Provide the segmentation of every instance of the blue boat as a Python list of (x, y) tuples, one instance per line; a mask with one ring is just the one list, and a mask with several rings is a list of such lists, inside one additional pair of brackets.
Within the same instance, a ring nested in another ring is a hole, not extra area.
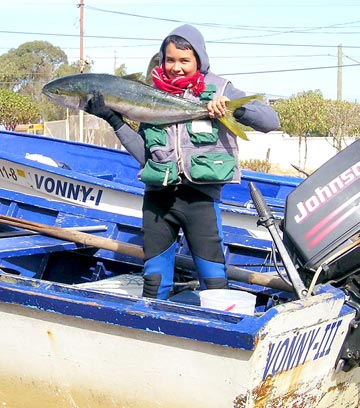
[[(144, 185), (137, 178), (139, 167), (137, 162), (125, 151), (41, 136), (9, 132), (0, 132), (2, 147), (0, 154), (0, 173), (1, 189), (23, 193), (32, 197), (41, 197), (53, 202), (63, 202), (83, 207), (97, 209), (115, 214), (125, 214), (136, 217), (141, 217), (142, 198)], [(256, 182), (277, 219), (282, 219), (286, 196), (304, 179), (297, 177), (279, 176), (244, 170), (241, 184), (226, 185), (223, 191), (221, 207), (225, 225), (242, 227), (257, 235), (262, 234), (264, 238), (268, 237), (265, 231), (259, 231), (256, 225), (257, 214), (251, 201), (248, 186), (250, 181)]]
[[(137, 214), (125, 212), (114, 213), (96, 204), (100, 189), (124, 190), (141, 197), (143, 188), (129, 175), (137, 173), (136, 167), (127, 154), (115, 151), (130, 164), (122, 179), (104, 173), (98, 152), (83, 160), (84, 167), (75, 167), (88, 150), (86, 146), (66, 142), (72, 162), (59, 154), (61, 142), (53, 141), (53, 149), (38, 151), (22, 148), (23, 135), (9, 134), (9, 139), (19, 136), (19, 147), (1, 157), (2, 183), (0, 194), (0, 317), (2, 328), (0, 339), (0, 401), (3, 406), (18, 408), (107, 407), (238, 408), (312, 406), (321, 407), (359, 407), (360, 362), (358, 321), (359, 317), (358, 236), (360, 221), (359, 203), (360, 141), (355, 142), (297, 185), (277, 183), (282, 178), (272, 177), (250, 172), (246, 192), (241, 196), (231, 187), (223, 196), (223, 214), (253, 217), (255, 228), (266, 231), (266, 239), (241, 226), (224, 224), (225, 252), (230, 282), (230, 293), (239, 295), (252, 294), (255, 298), (254, 310), (235, 313), (221, 309), (214, 298), (212, 307), (204, 306), (184, 236), (179, 236), (173, 296), (167, 301), (142, 298), (142, 249), (141, 219)], [(71, 191), (78, 192), (76, 185), (85, 186), (88, 203), (72, 192), (59, 199), (39, 193), (43, 182), (51, 190), (51, 177), (59, 186), (69, 186), (68, 172), (73, 172)], [(28, 176), (30, 187), (25, 191), (11, 186), (8, 179)], [(24, 157), (27, 153), (53, 159), (57, 167)], [(111, 175), (117, 171), (114, 164)]]

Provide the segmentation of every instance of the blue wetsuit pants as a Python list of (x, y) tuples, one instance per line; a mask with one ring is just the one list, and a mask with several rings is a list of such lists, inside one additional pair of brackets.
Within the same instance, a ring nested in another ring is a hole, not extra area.
[(185, 236), (194, 261), (200, 284), (200, 289), (227, 288), (227, 281), (222, 232), (221, 215), (218, 201), (205, 194), (185, 185), (180, 185), (175, 187), (171, 187), (157, 191), (145, 191), (143, 211), (144, 251), (145, 255), (143, 296), (153, 298), (168, 299), (173, 284), (176, 248), (176, 241), (181, 227)]

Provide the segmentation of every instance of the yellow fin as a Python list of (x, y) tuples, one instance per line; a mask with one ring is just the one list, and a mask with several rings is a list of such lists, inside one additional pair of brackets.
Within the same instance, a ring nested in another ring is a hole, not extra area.
[(138, 73), (126, 74), (120, 77), (121, 78), (134, 81), (136, 82), (145, 83), (143, 79), (142, 73), (140, 72), (136, 72)]
[(262, 95), (250, 95), (237, 99), (231, 100), (226, 102), (226, 106), (232, 113), (238, 108), (242, 106), (255, 99), (261, 99), (262, 97)]
[(249, 140), (242, 127), (240, 123), (236, 121), (233, 115), (234, 111), (239, 108), (246, 104), (252, 100), (261, 98), (261, 95), (250, 95), (245, 97), (229, 101), (226, 102), (226, 111), (225, 116), (216, 118), (225, 126), (235, 135), (245, 140)]
[(217, 119), (235, 135), (243, 139), (244, 140), (249, 140), (242, 127), (240, 123), (236, 121), (236, 120), (231, 114), (223, 117), (218, 117)]
[(159, 66), (160, 60), (160, 54), (158, 51), (151, 59), (148, 66), (146, 76), (146, 80), (145, 82), (149, 85), (153, 85), (152, 74), (151, 74), (153, 69), (158, 66)]

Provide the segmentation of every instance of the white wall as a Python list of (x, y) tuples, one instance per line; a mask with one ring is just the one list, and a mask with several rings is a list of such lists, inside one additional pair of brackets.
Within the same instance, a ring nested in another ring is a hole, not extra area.
[[(266, 134), (254, 131), (246, 133), (250, 141), (245, 141), (239, 138), (240, 156), (240, 160), (255, 159), (266, 160), (269, 150), (269, 161), (273, 164), (277, 164), (281, 168), (287, 169), (292, 167), (291, 164), (299, 166), (299, 139), (296, 137), (292, 137), (280, 131), (270, 132)], [(316, 137), (307, 137), (307, 159), (305, 167), (307, 169), (314, 170), (335, 155), (337, 151), (332, 144), (332, 138)], [(304, 168), (303, 160), (305, 144), (303, 138), (301, 148), (301, 156), (300, 167)], [(356, 139), (352, 138), (345, 138), (343, 143), (344, 147), (352, 143)]]

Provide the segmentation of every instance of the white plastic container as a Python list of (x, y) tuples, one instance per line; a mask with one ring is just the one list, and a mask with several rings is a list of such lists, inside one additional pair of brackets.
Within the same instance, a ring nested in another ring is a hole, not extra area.
[(256, 296), (250, 293), (243, 291), (238, 290), (222, 289), (213, 289), (209, 290), (205, 290), (200, 292), (200, 303), (202, 307), (242, 314), (250, 315), (254, 315), (255, 310)]

